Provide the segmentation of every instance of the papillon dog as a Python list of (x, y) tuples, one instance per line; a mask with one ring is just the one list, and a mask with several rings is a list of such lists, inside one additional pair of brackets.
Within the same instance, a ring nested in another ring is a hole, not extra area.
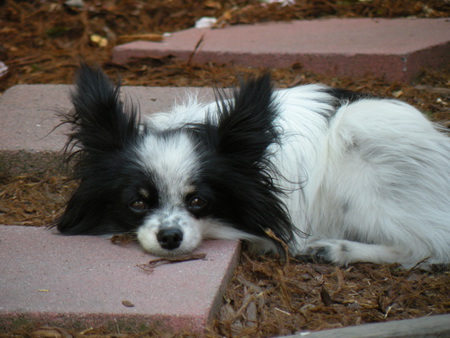
[(415, 108), (397, 100), (385, 99), (315, 84), (275, 91), (269, 74), (265, 73), (242, 81), (239, 89), (215, 90), (216, 102), (204, 103), (191, 94), (184, 105), (176, 105), (169, 111), (141, 116), (138, 107), (120, 97), (120, 84), (116, 86), (99, 68), (83, 64), (78, 72), (75, 89), (70, 93), (74, 109), (65, 114), (64, 120), (72, 126), (66, 150), (75, 158), (75, 176), (80, 182), (57, 225), (60, 232), (69, 235), (109, 235), (119, 233), (135, 233), (143, 249), (154, 255), (169, 256), (190, 253), (205, 239), (240, 239), (248, 242), (250, 249), (261, 253), (282, 252), (288, 248), (289, 254), (341, 265), (357, 262), (399, 263), (407, 267), (420, 263), (450, 263), (450, 138)]

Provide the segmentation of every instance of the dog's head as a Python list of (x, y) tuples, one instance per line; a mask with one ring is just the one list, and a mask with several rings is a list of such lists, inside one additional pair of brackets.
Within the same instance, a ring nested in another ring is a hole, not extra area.
[(279, 244), (267, 236), (266, 231), (270, 229), (280, 239), (287, 242), (291, 239), (292, 233), (289, 216), (280, 198), (283, 193), (272, 176), (277, 173), (270, 159), (278, 141), (278, 134), (273, 122), (278, 117), (273, 91), (268, 74), (243, 82), (239, 90), (234, 90), (231, 99), (226, 99), (219, 91), (216, 108), (205, 110), (205, 119), (167, 128), (159, 128), (157, 123), (141, 124), (137, 108), (123, 103), (119, 97), (119, 86), (115, 87), (99, 68), (82, 65), (71, 97), (74, 109), (64, 117), (73, 129), (69, 137), (68, 149), (76, 160), (75, 173), (81, 184), (68, 202), (65, 212), (58, 222), (58, 229), (64, 234), (106, 234), (135, 232), (143, 248), (151, 253), (162, 256), (182, 254), (194, 250), (204, 238), (243, 239), (275, 247)]

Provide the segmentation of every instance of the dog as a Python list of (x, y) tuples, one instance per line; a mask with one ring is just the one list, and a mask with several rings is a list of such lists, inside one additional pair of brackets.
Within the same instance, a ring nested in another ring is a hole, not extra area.
[(311, 258), (340, 266), (357, 262), (398, 263), (406, 267), (450, 262), (450, 138), (415, 108), (397, 100), (380, 98), (317, 84), (306, 85), (275, 91), (269, 73), (264, 73), (241, 82), (240, 88), (215, 91), (216, 101), (205, 104), (192, 94), (184, 105), (175, 105), (170, 112), (154, 113), (144, 120), (136, 106), (120, 99), (120, 84), (116, 86), (98, 67), (81, 64), (71, 98), (74, 108), (64, 115), (64, 121), (71, 126), (66, 150), (76, 159), (75, 176), (80, 182), (57, 223), (60, 233), (70, 235), (109, 235), (119, 233), (135, 233), (144, 250), (158, 256), (173, 256), (193, 252), (204, 239), (239, 239), (248, 243), (250, 249), (261, 254), (283, 252), (287, 247), (291, 255)]

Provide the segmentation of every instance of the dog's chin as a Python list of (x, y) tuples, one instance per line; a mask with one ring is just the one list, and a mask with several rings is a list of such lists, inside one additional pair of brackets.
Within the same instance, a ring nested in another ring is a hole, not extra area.
[(149, 248), (145, 248), (142, 246), (145, 251), (151, 255), (153, 255), (159, 257), (174, 257), (186, 255), (191, 254), (196, 248), (192, 250), (185, 250), (180, 248), (172, 250), (167, 250), (163, 248), (154, 248), (156, 247)]

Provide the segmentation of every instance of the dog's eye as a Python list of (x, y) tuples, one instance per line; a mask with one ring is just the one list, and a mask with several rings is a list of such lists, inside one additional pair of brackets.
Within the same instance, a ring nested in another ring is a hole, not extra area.
[(189, 201), (188, 203), (188, 207), (190, 211), (194, 213), (197, 212), (202, 211), (207, 205), (207, 201), (201, 197), (197, 196), (193, 196)]
[(132, 210), (136, 212), (140, 212), (144, 211), (148, 208), (146, 203), (144, 201), (140, 200), (133, 200), (129, 205)]

